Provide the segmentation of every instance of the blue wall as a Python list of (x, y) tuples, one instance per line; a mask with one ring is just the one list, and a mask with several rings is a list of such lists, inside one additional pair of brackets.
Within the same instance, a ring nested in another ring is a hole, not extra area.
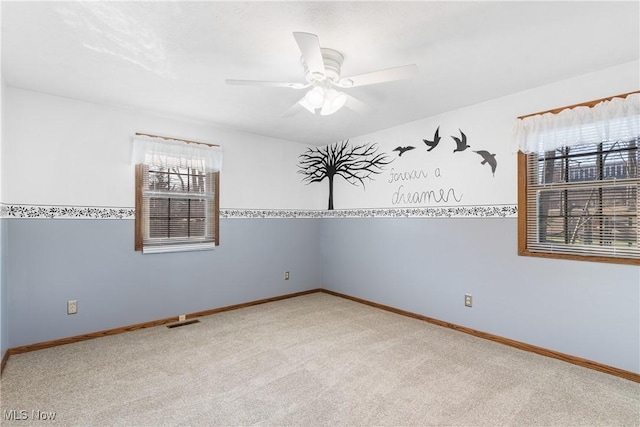
[[(364, 299), (486, 332), (588, 359), (634, 372), (640, 372), (640, 283), (638, 267), (612, 264), (534, 258), (517, 256), (517, 218), (467, 218), (459, 219), (403, 218), (322, 219), (322, 282), (325, 288)], [(464, 307), (464, 293), (473, 294), (473, 308)]]
[[(6, 272), (9, 285), (7, 309), (10, 331), (8, 348), (92, 332), (297, 292), (320, 287), (320, 221), (308, 219), (220, 219), (221, 244), (215, 251), (144, 255), (133, 250), (134, 220), (7, 219), (7, 242), (11, 249), (6, 255)], [(78, 300), (78, 315), (66, 315), (66, 302), (73, 299)], [(284, 271), (290, 271), (290, 280), (284, 281)]]
[(6, 271), (6, 254), (8, 250), (6, 243), (6, 221), (0, 217), (0, 359), (3, 358), (9, 346), (8, 339), (8, 307)]

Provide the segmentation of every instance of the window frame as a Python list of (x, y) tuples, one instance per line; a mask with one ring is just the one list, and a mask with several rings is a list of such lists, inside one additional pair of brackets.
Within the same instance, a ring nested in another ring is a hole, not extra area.
[(533, 251), (529, 249), (527, 227), (529, 219), (528, 212), (528, 195), (530, 178), (528, 164), (530, 156), (537, 159), (538, 153), (525, 154), (520, 151), (517, 154), (518, 186), (518, 255), (543, 258), (572, 260), (632, 265), (640, 265), (640, 259), (627, 258), (621, 257), (610, 257), (599, 254), (593, 255), (566, 254), (554, 252), (549, 252)]
[[(149, 232), (149, 217), (145, 215), (143, 207), (144, 205), (144, 175), (149, 173), (149, 165), (142, 163), (135, 165), (135, 225), (134, 250), (144, 252), (144, 245), (145, 237)], [(220, 246), (219, 219), (219, 195), (220, 181), (219, 172), (205, 172), (206, 175), (211, 177), (211, 181), (213, 185), (213, 211), (211, 212), (207, 209), (205, 221), (207, 221), (207, 226), (213, 226), (214, 238), (214, 246)], [(179, 243), (173, 243), (167, 242), (158, 246), (170, 247), (175, 246), (176, 250), (168, 250), (163, 252), (173, 252), (193, 250), (200, 250), (197, 245), (205, 242), (198, 238), (181, 238)], [(192, 249), (176, 249), (180, 245), (190, 246)]]

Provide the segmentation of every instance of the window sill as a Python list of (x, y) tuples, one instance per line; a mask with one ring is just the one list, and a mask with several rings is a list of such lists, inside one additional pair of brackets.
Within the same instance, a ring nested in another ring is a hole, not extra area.
[(527, 249), (519, 251), (518, 256), (525, 256), (542, 258), (553, 259), (559, 259), (579, 261), (595, 262), (619, 264), (633, 265), (640, 266), (640, 260), (625, 258), (620, 258), (597, 256), (586, 256), (575, 255), (544, 252), (533, 252)]
[(202, 251), (215, 249), (215, 243), (211, 242), (206, 243), (179, 244), (169, 245), (151, 245), (143, 246), (142, 250), (143, 254), (151, 254), (164, 253), (181, 252)]

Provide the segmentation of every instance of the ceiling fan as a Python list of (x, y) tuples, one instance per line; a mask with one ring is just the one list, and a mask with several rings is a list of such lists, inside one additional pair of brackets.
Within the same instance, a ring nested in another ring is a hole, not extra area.
[(306, 83), (293, 83), (272, 81), (227, 79), (226, 83), (230, 85), (245, 85), (289, 88), (298, 90), (309, 89), (305, 94), (293, 107), (282, 115), (289, 116), (293, 109), (301, 106), (314, 114), (329, 115), (335, 113), (349, 101), (348, 107), (358, 111), (366, 110), (366, 105), (340, 90), (355, 87), (412, 78), (417, 75), (418, 69), (415, 64), (408, 65), (346, 77), (341, 77), (341, 68), (344, 58), (342, 54), (336, 50), (327, 48), (321, 48), (317, 35), (304, 32), (294, 32), (293, 35), (301, 52), (301, 62), (303, 66)]

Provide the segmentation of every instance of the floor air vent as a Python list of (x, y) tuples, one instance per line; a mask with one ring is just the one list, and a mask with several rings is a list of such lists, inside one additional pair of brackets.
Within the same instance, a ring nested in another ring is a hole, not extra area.
[(191, 320), (179, 323), (171, 324), (172, 325), (167, 325), (167, 328), (174, 328), (188, 325), (192, 324), (199, 323), (199, 320), (195, 319), (193, 320)]

